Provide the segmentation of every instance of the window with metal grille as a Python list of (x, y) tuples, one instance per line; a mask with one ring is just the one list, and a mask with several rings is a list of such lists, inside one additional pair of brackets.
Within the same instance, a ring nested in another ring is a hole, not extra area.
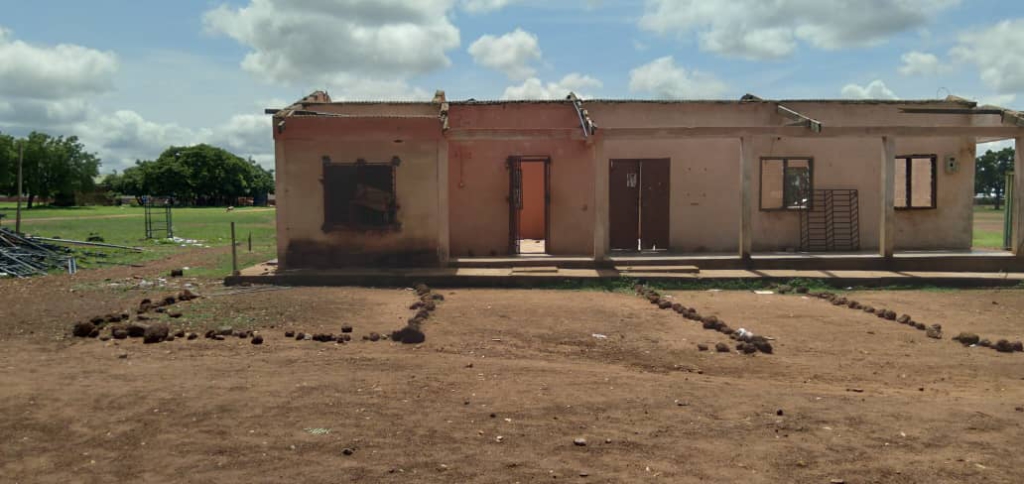
[(805, 157), (773, 157), (761, 159), (760, 207), (761, 211), (782, 210), (805, 210), (810, 208), (813, 189), (813, 159)]
[(323, 167), (324, 217), (324, 230), (344, 228), (367, 229), (393, 228), (396, 224), (397, 204), (395, 194), (395, 171), (400, 161), (396, 156), (390, 163), (371, 163), (361, 160), (351, 164), (333, 163), (325, 156)]
[(937, 186), (936, 177), (937, 155), (904, 155), (896, 157), (895, 176), (895, 209), (936, 209), (936, 200)]

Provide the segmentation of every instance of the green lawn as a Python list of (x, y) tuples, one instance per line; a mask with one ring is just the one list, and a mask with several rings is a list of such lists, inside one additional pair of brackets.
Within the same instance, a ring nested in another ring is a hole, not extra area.
[[(85, 240), (92, 234), (99, 234), (105, 243), (145, 248), (145, 252), (141, 253), (80, 247), (81, 255), (80, 266), (84, 268), (101, 266), (113, 263), (126, 264), (161, 258), (176, 252), (204, 247), (219, 247), (230, 246), (230, 222), (236, 222), (236, 235), (241, 245), (239, 249), (239, 266), (243, 267), (273, 258), (276, 252), (275, 212), (273, 208), (237, 208), (230, 212), (223, 208), (175, 208), (172, 213), (174, 236), (195, 241), (194, 243), (174, 243), (167, 240), (145, 240), (144, 209), (140, 207), (85, 207), (63, 208), (39, 207), (22, 211), (22, 232), (37, 236), (78, 240)], [(210, 267), (197, 268), (195, 275), (223, 276), (230, 272), (230, 257), (225, 257)], [(2, 221), (4, 227), (14, 228), (15, 204), (0, 202), (0, 213), (8, 214)], [(248, 253), (247, 238), (251, 232), (254, 252)], [(95, 254), (108, 254), (104, 258)]]
[(1003, 249), (1003, 231), (1004, 209), (995, 210), (990, 206), (974, 206), (974, 214), (973, 247), (985, 249)]

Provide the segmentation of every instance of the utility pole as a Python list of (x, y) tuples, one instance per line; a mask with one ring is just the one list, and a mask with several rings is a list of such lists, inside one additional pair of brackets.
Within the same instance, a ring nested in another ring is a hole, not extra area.
[(15, 232), (21, 234), (21, 211), (23, 188), (23, 162), (24, 140), (19, 145), (18, 179), (17, 181), (18, 187), (16, 218), (16, 225)]

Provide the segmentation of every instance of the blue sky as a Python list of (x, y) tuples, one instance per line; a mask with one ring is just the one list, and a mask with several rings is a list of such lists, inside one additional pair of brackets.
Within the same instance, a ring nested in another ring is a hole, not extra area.
[(429, 99), (435, 89), (445, 89), (449, 99), (551, 98), (564, 96), (569, 90), (594, 98), (737, 98), (748, 92), (767, 98), (932, 98), (955, 94), (1016, 109), (1024, 108), (1024, 2), (1008, 0), (731, 0), (332, 0), (128, 1), (2, 0), (0, 11), (0, 131), (22, 135), (31, 130), (77, 135), (103, 158), (105, 172), (156, 155), (170, 144), (214, 143), (272, 165), (272, 140), (263, 107), (280, 107), (315, 89), (326, 89), (337, 99)]

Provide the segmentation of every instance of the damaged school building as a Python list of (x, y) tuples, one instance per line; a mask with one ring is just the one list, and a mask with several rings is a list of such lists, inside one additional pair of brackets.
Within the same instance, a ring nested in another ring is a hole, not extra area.
[[(494, 267), (522, 263), (600, 267), (624, 262), (692, 264), (701, 268), (777, 268), (1001, 271), (1022, 267), (1021, 196), (1009, 203), (1014, 212), (1012, 251), (971, 251), (976, 143), (1024, 138), (1024, 114), (951, 96), (940, 100), (766, 100), (750, 94), (737, 101), (581, 100), (575, 96), (553, 101), (447, 101), (442, 90), (429, 102), (334, 102), (321, 90), (283, 109), (270, 109), (276, 146), (276, 171), (278, 264), (281, 270), (377, 267)], [(1014, 163), (1019, 174), (1024, 166), (1019, 148)], [(1013, 192), (1020, 195), (1024, 177), (1017, 177)]]

